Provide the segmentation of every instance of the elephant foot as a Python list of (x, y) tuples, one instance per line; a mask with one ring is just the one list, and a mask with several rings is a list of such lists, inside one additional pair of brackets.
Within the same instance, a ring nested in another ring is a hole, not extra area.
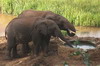
[(39, 57), (36, 55), (31, 55), (32, 60), (33, 59)]
[(29, 55), (27, 53), (23, 53), (19, 55), (21, 55), (21, 57), (25, 57)]
[(41, 52), (40, 55), (41, 56), (47, 57), (48, 55), (48, 53), (45, 53)]
[(24, 44), (26, 45), (23, 45), (22, 49), (22, 53), (25, 54), (27, 54), (31, 52), (31, 49), (28, 44)]
[(14, 58), (20, 58), (20, 56), (21, 55), (17, 54), (12, 57)]
[(22, 52), (21, 56), (26, 56), (30, 54), (31, 52), (31, 50), (27, 50), (29, 51)]
[(12, 60), (13, 58), (9, 56), (5, 56), (4, 59), (5, 60)]
[(25, 51), (22, 53), (27, 54), (31, 52), (31, 49), (29, 49)]
[(45, 57), (46, 57), (49, 55), (47, 54), (42, 55)]

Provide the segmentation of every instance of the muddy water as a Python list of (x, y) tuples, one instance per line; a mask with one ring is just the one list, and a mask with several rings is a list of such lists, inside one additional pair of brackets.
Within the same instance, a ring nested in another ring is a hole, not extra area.
[(76, 35), (77, 33), (77, 36), (82, 37), (93, 37), (100, 38), (100, 27), (76, 27), (77, 31)]
[(16, 17), (14, 16), (8, 15), (0, 14), (0, 36), (4, 36), (4, 33), (6, 25), (14, 18)]
[[(76, 27), (77, 31), (78, 30), (76, 34), (78, 35), (76, 36), (83, 37), (99, 37), (100, 39), (100, 28), (94, 27)], [(4, 36), (4, 31), (7, 24), (14, 18), (16, 17), (14, 16), (8, 15), (0, 14), (0, 36)]]
[(96, 45), (95, 44), (88, 41), (71, 41), (72, 46), (75, 48), (79, 48), (85, 50), (91, 49), (95, 49), (96, 47)]

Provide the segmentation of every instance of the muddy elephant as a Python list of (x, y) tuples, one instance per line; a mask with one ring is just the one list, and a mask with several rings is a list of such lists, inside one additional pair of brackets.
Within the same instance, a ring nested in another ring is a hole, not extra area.
[(7, 46), (6, 59), (10, 59), (12, 58), (19, 57), (17, 52), (17, 48), (16, 48), (19, 43), (27, 45), (29, 43), (27, 42), (33, 41), (34, 45), (34, 52), (37, 56), (39, 53), (41, 49), (45, 54), (46, 52), (46, 51), (48, 48), (49, 43), (51, 35), (52, 36), (58, 37), (64, 41), (70, 46), (73, 47), (69, 44), (69, 40), (68, 42), (66, 38), (65, 39), (61, 32), (57, 24), (52, 20), (38, 17), (25, 17), (23, 18), (16, 18), (11, 21), (7, 26), (5, 32), (7, 39)]
[[(73, 36), (75, 35), (76, 29), (75, 28), (67, 19), (60, 15), (54, 13), (50, 11), (38, 11), (30, 10), (26, 10), (24, 11), (20, 14), (19, 15), (18, 17), (30, 17), (28, 16), (40, 17), (53, 20), (59, 27), (62, 31), (63, 30), (67, 31), (68, 35), (72, 37)], [(72, 32), (73, 33), (70, 32), (71, 30)]]

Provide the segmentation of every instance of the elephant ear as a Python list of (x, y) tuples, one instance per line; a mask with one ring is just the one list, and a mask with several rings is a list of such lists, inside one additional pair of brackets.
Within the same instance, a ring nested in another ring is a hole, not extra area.
[(41, 34), (46, 35), (48, 34), (48, 29), (46, 24), (44, 23), (42, 23), (38, 25), (38, 29)]
[(56, 17), (56, 15), (54, 14), (50, 14), (45, 16), (46, 19), (50, 19), (55, 21)]

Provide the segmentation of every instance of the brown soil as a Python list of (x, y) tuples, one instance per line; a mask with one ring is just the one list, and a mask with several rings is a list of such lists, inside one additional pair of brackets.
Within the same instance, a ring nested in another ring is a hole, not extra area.
[[(5, 54), (6, 45), (7, 43), (4, 37), (0, 37), (0, 66), (64, 66), (64, 62), (67, 62), (69, 66), (86, 66), (83, 62), (83, 57), (80, 55), (74, 56), (70, 56), (70, 54), (78, 50), (74, 48), (66, 47), (64, 46), (62, 41), (57, 38), (55, 38), (51, 39), (49, 48), (49, 52), (48, 56), (45, 57), (41, 56), (35, 58), (31, 58), (30, 53), (28, 56), (24, 57), (11, 60), (4, 60)], [(75, 40), (77, 39), (86, 41), (84, 40), (86, 40), (94, 42), (96, 45), (97, 46), (96, 49), (94, 49), (88, 50), (87, 54), (88, 52), (90, 55), (90, 66), (100, 66), (100, 38), (96, 38), (84, 37), (86, 38), (81, 37), (79, 38), (75, 37), (69, 38), (71, 37), (65, 37), (68, 38), (70, 40)], [(18, 51), (20, 51), (19, 49)]]

